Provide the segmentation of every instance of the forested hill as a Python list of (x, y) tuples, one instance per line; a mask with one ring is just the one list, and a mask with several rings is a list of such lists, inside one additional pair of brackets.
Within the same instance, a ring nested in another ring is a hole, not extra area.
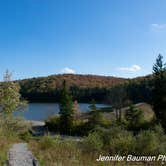
[(66, 80), (67, 84), (70, 86), (77, 86), (81, 88), (106, 88), (111, 87), (120, 83), (122, 83), (127, 79), (115, 77), (107, 76), (88, 75), (84, 75), (68, 74), (60, 74), (58, 75), (53, 75), (46, 77), (42, 77), (26, 79), (19, 81), (22, 86), (25, 85), (31, 88), (35, 88), (38, 87), (40, 91), (48, 91), (49, 88), (54, 88), (52, 89), (60, 88), (63, 81)]
[(21, 80), (17, 81), (20, 83), (22, 96), (28, 100), (34, 102), (39, 102), (43, 101), (48, 102), (58, 102), (59, 100), (59, 91), (61, 87), (63, 80), (66, 80), (67, 83), (70, 88), (73, 98), (78, 100), (82, 102), (86, 102), (92, 99), (93, 98), (100, 102), (101, 101), (102, 102), (104, 94), (106, 93), (106, 89), (108, 89), (116, 85), (118, 85), (125, 82), (127, 79), (122, 78), (102, 76), (90, 75), (85, 75), (65, 74), (61, 74), (57, 75), (52, 75), (47, 77), (43, 77), (33, 78)]

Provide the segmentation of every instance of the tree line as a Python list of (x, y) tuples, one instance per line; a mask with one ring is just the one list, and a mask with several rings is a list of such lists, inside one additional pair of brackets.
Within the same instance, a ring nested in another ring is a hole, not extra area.
[(153, 75), (132, 79), (126, 79), (111, 77), (92, 76), (90, 75), (86, 76), (82, 75), (67, 75), (56, 75), (47, 77), (39, 78), (35, 78), (17, 81), (20, 85), (20, 92), (23, 98), (24, 98), (30, 102), (60, 102), (60, 89), (62, 88), (64, 79), (68, 83), (69, 89), (73, 100), (77, 100), (79, 102), (89, 102), (93, 99), (99, 103), (106, 103), (110, 104), (112, 99), (111, 98), (116, 89), (123, 88), (126, 93), (130, 99), (135, 103), (141, 102), (143, 101), (148, 103), (152, 103), (152, 93), (153, 79)]

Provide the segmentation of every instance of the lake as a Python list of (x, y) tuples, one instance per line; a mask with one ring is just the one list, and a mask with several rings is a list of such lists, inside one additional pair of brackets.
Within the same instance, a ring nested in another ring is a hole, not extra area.
[[(14, 113), (16, 117), (17, 116), (21, 116), (28, 120), (31, 120), (42, 121), (46, 119), (50, 116), (55, 115), (59, 113), (59, 107), (58, 103), (29, 103), (27, 107), (21, 111)], [(86, 112), (90, 110), (89, 105), (91, 104), (85, 103), (79, 103), (79, 107), (81, 111), (82, 112)], [(100, 104), (96, 104), (96, 107), (99, 108), (105, 107), (108, 105)]]

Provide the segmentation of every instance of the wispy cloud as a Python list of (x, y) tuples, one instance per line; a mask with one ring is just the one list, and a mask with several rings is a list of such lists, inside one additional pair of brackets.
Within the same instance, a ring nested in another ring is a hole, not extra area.
[(76, 72), (76, 71), (70, 68), (66, 67), (62, 69), (60, 73), (65, 74), (75, 74)]
[(136, 72), (141, 70), (141, 67), (138, 65), (133, 65), (130, 67), (122, 67), (118, 68), (118, 70), (123, 71), (132, 72)]
[(151, 29), (154, 31), (159, 31), (166, 30), (166, 24), (160, 24), (154, 23), (156, 24), (151, 24)]

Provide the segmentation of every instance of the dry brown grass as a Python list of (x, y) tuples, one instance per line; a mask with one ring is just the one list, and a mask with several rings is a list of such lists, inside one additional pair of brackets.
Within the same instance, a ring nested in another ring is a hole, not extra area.
[(113, 162), (109, 161), (105, 162), (97, 162), (96, 160), (100, 154), (98, 153), (93, 152), (89, 153), (85, 151), (82, 151), (81, 149), (76, 143), (68, 141), (55, 141), (54, 142), (52, 138), (44, 137), (46, 138), (42, 138), (39, 140), (34, 140), (30, 142), (29, 146), (32, 151), (37, 158), (41, 166), (138, 166), (144, 166), (149, 165), (154, 166), (159, 164), (155, 163), (131, 162), (122, 161), (124, 162)]
[(145, 120), (149, 121), (153, 119), (154, 115), (154, 110), (153, 112), (152, 106), (146, 103), (142, 103), (135, 106), (143, 111)]
[(44, 137), (46, 138), (41, 138), (41, 140), (37, 141), (34, 140), (29, 144), (30, 148), (34, 154), (37, 158), (41, 166), (101, 166), (103, 165), (104, 166), (108, 164), (101, 163), (97, 163), (96, 160), (98, 156), (99, 155), (93, 154), (95, 153), (89, 154), (90, 153), (85, 153), (77, 146), (75, 142), (71, 141), (56, 141), (54, 142), (52, 138)]

